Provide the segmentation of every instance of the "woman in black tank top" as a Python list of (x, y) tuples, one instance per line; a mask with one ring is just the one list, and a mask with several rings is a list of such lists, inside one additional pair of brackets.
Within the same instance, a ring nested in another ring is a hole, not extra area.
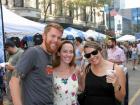
[[(117, 105), (116, 103), (116, 99), (117, 100), (121, 102), (123, 99), (125, 95), (125, 76), (123, 72), (118, 65), (112, 63), (108, 61), (103, 58), (101, 52), (101, 48), (98, 43), (87, 41), (84, 46), (85, 58), (87, 58), (89, 63), (84, 71), (83, 76), (83, 89), (85, 93), (85, 96), (84, 105)], [(109, 69), (110, 73), (107, 73)]]

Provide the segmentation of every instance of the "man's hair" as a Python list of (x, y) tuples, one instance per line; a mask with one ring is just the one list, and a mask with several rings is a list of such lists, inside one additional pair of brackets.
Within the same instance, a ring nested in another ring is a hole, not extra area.
[(4, 46), (5, 48), (10, 47), (15, 47), (16, 46), (14, 42), (10, 40), (9, 40), (7, 41), (6, 41)]
[(44, 29), (44, 33), (46, 33), (47, 34), (50, 30), (52, 28), (58, 29), (59, 31), (63, 33), (63, 29), (64, 30), (62, 26), (56, 23), (50, 23), (46, 25)]
[(42, 35), (38, 33), (36, 33), (33, 37), (34, 46), (35, 45), (40, 45), (42, 43), (43, 39), (42, 40)]
[(82, 38), (78, 37), (76, 37), (75, 40), (81, 43), (82, 43)]
[(111, 41), (116, 43), (116, 38), (110, 37), (112, 38), (107, 39), (110, 40), (111, 40)]

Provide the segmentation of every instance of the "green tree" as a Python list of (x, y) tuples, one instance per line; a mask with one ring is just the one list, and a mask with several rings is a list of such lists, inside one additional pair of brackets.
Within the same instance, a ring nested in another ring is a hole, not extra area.
[(45, 22), (46, 22), (47, 12), (49, 8), (51, 5), (51, 0), (41, 0), (39, 4), (42, 6), (40, 7), (44, 9), (40, 11), (44, 11), (42, 12), (44, 15), (44, 19), (43, 17), (44, 21)]

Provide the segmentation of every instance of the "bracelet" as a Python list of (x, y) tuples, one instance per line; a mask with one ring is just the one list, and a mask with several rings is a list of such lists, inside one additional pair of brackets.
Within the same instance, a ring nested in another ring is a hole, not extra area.
[(120, 91), (121, 89), (121, 85), (116, 85), (118, 86), (114, 87), (114, 92)]

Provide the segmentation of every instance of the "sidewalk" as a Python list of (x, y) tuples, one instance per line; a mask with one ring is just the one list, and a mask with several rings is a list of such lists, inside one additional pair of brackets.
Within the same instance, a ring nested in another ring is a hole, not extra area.
[(140, 88), (135, 94), (131, 100), (129, 104), (130, 105), (140, 105)]
[(140, 94), (139, 96), (135, 101), (133, 105), (140, 105)]
[(132, 65), (130, 61), (127, 65), (128, 69), (129, 79), (129, 105), (140, 105), (140, 65), (137, 65), (137, 70), (133, 71), (132, 69)]

